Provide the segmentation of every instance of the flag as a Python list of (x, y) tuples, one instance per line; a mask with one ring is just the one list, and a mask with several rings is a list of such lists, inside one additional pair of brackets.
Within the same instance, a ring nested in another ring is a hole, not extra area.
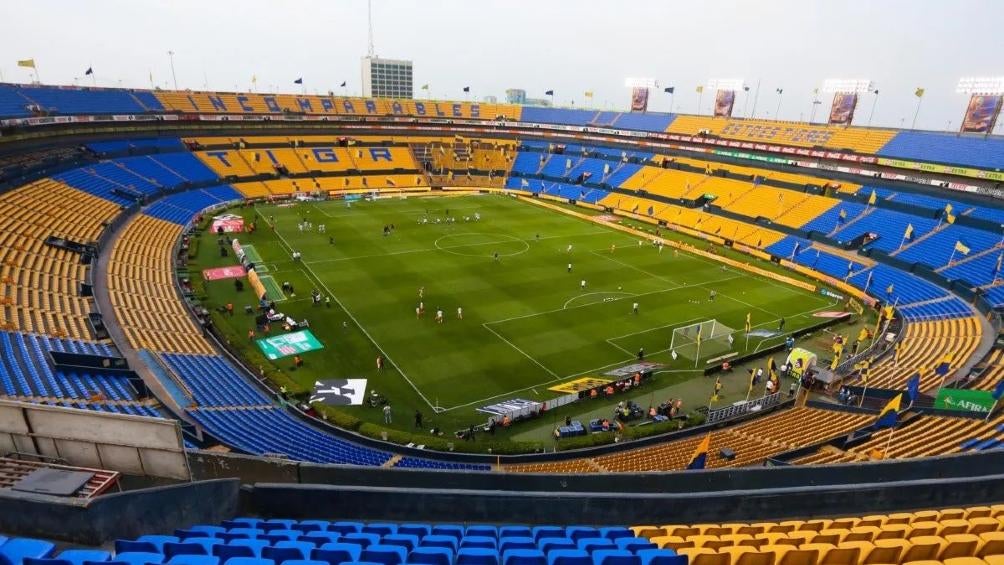
[(428, 91), (430, 89), (430, 85), (427, 83), (425, 84), (424, 84), (419, 88), (422, 90)]
[(895, 427), (898, 422), (898, 413), (901, 407), (902, 393), (896, 395), (893, 399), (888, 402), (881, 412), (874, 424), (875, 427), (882, 428)]
[(953, 211), (953, 207), (951, 203), (946, 203), (945, 207), (944, 208), (945, 213), (948, 214), (952, 212)]
[(829, 367), (831, 371), (835, 370), (839, 364), (842, 352), (842, 347), (837, 351), (835, 345), (835, 353), (833, 358)]
[(529, 183), (527, 179), (521, 179), (520, 182), (521, 187), (525, 187), (524, 188), (529, 186)]
[(934, 370), (935, 374), (941, 377), (946, 376), (949, 371), (952, 358), (951, 354), (946, 354), (943, 358), (941, 362), (936, 366)]
[(847, 213), (845, 209), (841, 209), (838, 217), (840, 222), (841, 222), (845, 221), (847, 217)]
[(390, 186), (396, 186), (396, 184), (392, 178), (388, 177), (386, 177), (386, 183)]
[(873, 205), (876, 203), (877, 199), (877, 195), (875, 190), (873, 189), (869, 197), (867, 202), (869, 205)]
[(299, 78), (297, 78), (294, 82), (294, 84), (303, 84), (303, 78), (301, 77)]
[(912, 237), (914, 232), (914, 228), (912, 225), (912, 223), (908, 223), (904, 233), (904, 238), (907, 240), (911, 240)]
[(887, 287), (886, 289), (886, 293), (891, 295), (894, 290), (894, 283), (890, 283)]
[(347, 81), (343, 81), (340, 85), (340, 87), (346, 87), (347, 83)]
[(1000, 380), (992, 393), (992, 396), (995, 401), (999, 400), (1004, 394), (1004, 380)]
[(470, 86), (464, 86), (463, 88), (463, 92), (468, 93), (470, 92)]
[(925, 89), (921, 87), (917, 87), (915, 91), (915, 96), (919, 98), (923, 97), (924, 93), (925, 93)]
[(956, 219), (956, 216), (950, 213), (946, 213), (945, 217), (946, 221), (950, 224), (954, 224)]
[(964, 255), (968, 255), (970, 252), (970, 248), (960, 240), (958, 240), (955, 245), (954, 250)]
[(545, 93), (546, 96), (552, 96), (554, 95), (554, 91), (552, 90), (546, 90)]
[(749, 311), (746, 316), (745, 323), (745, 332), (748, 334), (751, 330), (751, 314)]
[(700, 94), (701, 93), (703, 93), (703, 89), (704, 89), (703, 85), (698, 85), (696, 88), (696, 92)]
[(773, 381), (775, 381), (775, 386), (777, 383), (777, 369), (776, 364), (773, 357), (769, 357), (767, 365), (768, 378)]
[(776, 91), (777, 94), (783, 94), (783, 88), (777, 88)]
[(696, 343), (699, 350), (700, 347), (702, 338), (702, 334), (703, 326), (699, 325), (697, 334), (696, 339)]
[(911, 405), (913, 404), (919, 394), (920, 377), (920, 373), (918, 372), (911, 376), (907, 383), (907, 396)]
[(35, 69), (36, 65), (34, 59), (17, 60), (17, 66), (21, 67), (25, 67)]
[(665, 93), (673, 94), (675, 90), (675, 87), (667, 87), (663, 89)]
[(591, 99), (592, 99), (594, 94), (593, 91), (586, 91), (584, 94), (585, 97)]
[(698, 445), (694, 453), (687, 466), (687, 470), (695, 470), (704, 469), (706, 464), (708, 453), (710, 449), (710, 434), (707, 434)]
[(88, 67), (88, 69), (84, 72), (85, 76), (88, 76), (93, 74), (93, 70), (92, 67)]

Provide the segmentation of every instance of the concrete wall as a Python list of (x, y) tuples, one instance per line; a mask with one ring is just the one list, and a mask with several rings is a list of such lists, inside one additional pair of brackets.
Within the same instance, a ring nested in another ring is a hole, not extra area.
[(86, 545), (98, 545), (117, 538), (131, 538), (146, 534), (169, 534), (175, 529), (199, 523), (216, 523), (235, 516), (239, 506), (239, 481), (230, 479), (158, 487), (105, 495), (89, 500), (30, 494), (6, 490), (0, 492), (0, 528), (5, 534), (63, 540)]
[(53, 407), (41, 405), (0, 400), (0, 452), (18, 452), (55, 458), (70, 465), (111, 470), (129, 474), (187, 480), (190, 476), (179, 424), (174, 420)]

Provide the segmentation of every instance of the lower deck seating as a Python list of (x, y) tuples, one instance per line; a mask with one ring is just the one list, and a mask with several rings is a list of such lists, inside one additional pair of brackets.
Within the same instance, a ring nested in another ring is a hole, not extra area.
[(980, 341), (981, 327), (979, 320), (973, 316), (937, 320), (913, 322), (906, 324), (899, 354), (883, 363), (872, 367), (868, 377), (868, 386), (875, 388), (903, 389), (910, 377), (919, 372), (921, 379), (920, 390), (925, 391), (938, 387), (942, 378), (934, 373), (934, 368), (945, 359), (947, 353), (950, 359), (950, 369), (954, 370), (968, 359), (976, 349)]

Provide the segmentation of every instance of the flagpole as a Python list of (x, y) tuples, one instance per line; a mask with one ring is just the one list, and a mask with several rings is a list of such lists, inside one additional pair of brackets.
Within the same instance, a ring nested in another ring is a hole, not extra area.
[(995, 399), (995, 401), (987, 415), (984, 421), (988, 422), (997, 405), (999, 401), (999, 397), (998, 399)]
[(883, 451), (883, 459), (886, 459), (889, 447), (891, 446), (891, 442), (896, 428), (895, 426), (891, 428), (890, 427), (890, 431), (888, 440), (884, 450)]
[(953, 249), (953, 250), (947, 265), (946, 266), (946, 267), (952, 265), (954, 258), (955, 254), (957, 250), (954, 246)]

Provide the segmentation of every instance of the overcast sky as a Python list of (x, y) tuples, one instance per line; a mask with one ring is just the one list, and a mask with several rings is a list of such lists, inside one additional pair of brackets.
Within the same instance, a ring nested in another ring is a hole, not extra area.
[[(698, 110), (696, 87), (711, 78), (742, 78), (752, 87), (746, 111), (752, 111), (757, 83), (756, 117), (775, 117), (779, 99), (775, 89), (782, 88), (780, 119), (809, 119), (813, 90), (827, 78), (868, 78), (881, 93), (863, 95), (854, 122), (864, 125), (876, 100), (873, 125), (910, 126), (917, 104), (914, 89), (926, 88), (916, 127), (930, 129), (957, 128), (968, 98), (954, 91), (959, 76), (1004, 76), (1004, 0), (650, 0), (373, 0), (376, 53), (383, 57), (413, 59), (416, 95), (421, 84), (430, 83), (433, 97), (463, 99), (462, 86), (471, 85), (473, 99), (495, 94), (501, 100), (507, 87), (523, 88), (534, 98), (553, 88), (557, 105), (584, 106), (586, 90), (594, 91), (592, 107), (626, 110), (630, 99), (625, 77), (650, 77), (676, 89), (673, 110), (692, 113)], [(150, 73), (158, 87), (172, 86), (169, 50), (173, 50), (178, 85), (182, 88), (247, 91), (255, 74), (258, 90), (300, 91), (292, 82), (302, 75), (308, 92), (344, 92), (337, 86), (345, 79), (350, 95), (360, 90), (360, 58), (367, 53), (366, 0), (197, 0), (1, 0), (0, 71), (5, 82), (30, 82), (29, 70), (16, 67), (16, 59), (35, 58), (43, 83), (90, 85), (83, 72), (92, 65), (98, 86), (150, 87)], [(654, 91), (649, 110), (669, 111), (670, 96)], [(705, 92), (701, 109), (708, 114), (715, 96)], [(741, 115), (747, 100), (738, 93), (734, 115)]]

